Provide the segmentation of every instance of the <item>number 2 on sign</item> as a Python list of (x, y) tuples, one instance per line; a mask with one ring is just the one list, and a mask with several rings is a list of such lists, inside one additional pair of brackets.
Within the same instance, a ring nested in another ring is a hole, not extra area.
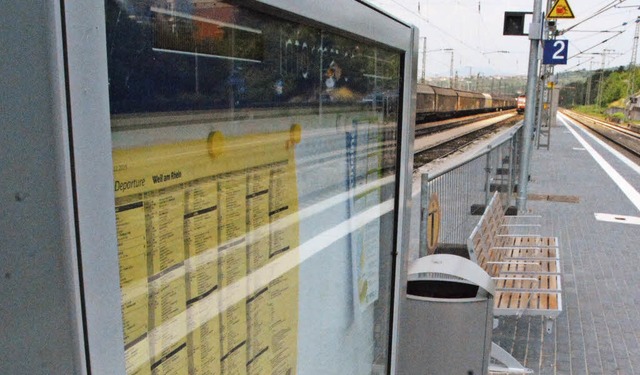
[(553, 54), (552, 58), (555, 60), (565, 60), (565, 56), (561, 53), (563, 53), (566, 47), (566, 44), (561, 40), (556, 40), (553, 45), (554, 49), (558, 48)]

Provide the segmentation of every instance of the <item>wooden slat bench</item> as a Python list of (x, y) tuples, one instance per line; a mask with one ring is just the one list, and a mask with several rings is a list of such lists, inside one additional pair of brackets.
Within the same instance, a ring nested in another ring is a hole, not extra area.
[(494, 315), (541, 315), (554, 320), (562, 311), (560, 257), (559, 259), (558, 238), (527, 234), (510, 234), (510, 228), (520, 228), (529, 224), (512, 225), (505, 216), (500, 194), (496, 192), (493, 196), (478, 224), (468, 240), (470, 259), (475, 260), (494, 280), (496, 291), (494, 298)]

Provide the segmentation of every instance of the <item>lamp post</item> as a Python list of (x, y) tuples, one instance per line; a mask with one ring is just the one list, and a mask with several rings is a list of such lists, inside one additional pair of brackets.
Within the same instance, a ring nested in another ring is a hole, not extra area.
[[(510, 52), (511, 51), (502, 50), (499, 50), (495, 51), (483, 52), (482, 55), (485, 56), (491, 54), (509, 54)], [(491, 58), (487, 58), (489, 64), (491, 64), (490, 59)]]
[(450, 67), (450, 88), (453, 88), (453, 73), (454, 53), (454, 49), (450, 48), (447, 48), (443, 49), (437, 49), (426, 51), (426, 48), (425, 51), (425, 60), (426, 58), (426, 53), (429, 52), (448, 52), (451, 54)]
[[(509, 54), (510, 52), (511, 51), (503, 50), (495, 50), (497, 51), (492, 51), (482, 52), (483, 57), (484, 56), (494, 54)], [(492, 78), (491, 84), (490, 93), (493, 93), (494, 89), (494, 78)], [(502, 93), (502, 80), (500, 80), (499, 83), (499, 89), (501, 95)], [(487, 58), (488, 63), (491, 64), (490, 58)]]
[(454, 56), (453, 49), (449, 49), (450, 53), (451, 53), (450, 72), (450, 88), (453, 88), (453, 82), (454, 82), (453, 78), (453, 74), (454, 68), (453, 69), (454, 63)]
[(423, 51), (422, 66), (422, 70), (421, 83), (425, 83), (426, 81), (426, 69), (427, 45), (427, 37), (423, 37)]

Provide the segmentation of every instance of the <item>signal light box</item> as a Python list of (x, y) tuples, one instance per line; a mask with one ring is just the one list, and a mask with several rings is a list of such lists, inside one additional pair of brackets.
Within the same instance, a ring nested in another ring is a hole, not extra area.
[(523, 36), (527, 35), (524, 31), (525, 17), (532, 14), (532, 12), (505, 12), (503, 28), (503, 35)]

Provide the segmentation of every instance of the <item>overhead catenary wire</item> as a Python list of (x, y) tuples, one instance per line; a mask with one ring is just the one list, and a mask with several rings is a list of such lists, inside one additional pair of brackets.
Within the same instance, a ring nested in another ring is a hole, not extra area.
[(404, 10), (408, 12), (413, 16), (427, 23), (431, 27), (438, 31), (447, 37), (462, 45), (463, 46), (480, 54), (482, 54), (481, 49), (466, 42), (451, 34), (443, 28), (435, 24), (421, 14), (417, 13), (413, 10), (409, 8), (402, 3), (396, 0), (388, 0), (395, 4)]
[[(568, 59), (572, 59), (587, 53), (588, 51), (592, 50), (597, 47), (603, 45), (607, 43), (613, 39), (623, 34), (627, 30), (619, 30), (619, 28), (628, 26), (633, 21), (629, 20), (630, 21), (624, 22), (620, 25), (615, 26), (605, 30), (596, 30), (592, 31), (586, 30), (576, 30), (572, 29), (579, 24), (574, 25), (569, 29), (564, 30), (564, 32), (587, 33), (593, 33), (593, 35), (575, 39), (575, 41), (587, 39), (602, 33), (616, 33), (616, 34), (589, 47), (583, 50), (579, 50), (579, 52), (569, 57)], [(563, 72), (571, 71), (576, 68), (585, 63), (586, 62), (582, 62), (570, 68), (564, 69), (563, 68)], [(627, 54), (626, 53), (619, 54), (614, 60), (618, 58), (622, 55)], [(592, 58), (586, 61), (594, 60)]]
[[(491, 72), (496, 70), (499, 64), (487, 64), (482, 54), (485, 50), (494, 48), (496, 35), (502, 35), (495, 22), (486, 22), (489, 16), (495, 16), (496, 5), (490, 3), (500, 3), (502, 0), (478, 0), (482, 3), (478, 11), (478, 1), (450, 0), (361, 0), (382, 8), (399, 17), (408, 20), (421, 30), (421, 34), (426, 33), (432, 42), (430, 46), (452, 47), (456, 52), (455, 71), (466, 70), (468, 66), (473, 66), (476, 73)], [(432, 18), (431, 7), (440, 7), (446, 4), (448, 16), (453, 14), (470, 22), (464, 22), (465, 27), (456, 29), (452, 28), (449, 22), (449, 18)], [(516, 58), (515, 63), (510, 63), (509, 68), (500, 74), (504, 76), (518, 75), (519, 63)], [(429, 76), (441, 74), (432, 70), (434, 61), (429, 54), (430, 65), (427, 67)], [(529, 51), (511, 50), (511, 54), (525, 54)], [(500, 62), (504, 62), (507, 58), (502, 57)], [(435, 64), (440, 67), (446, 64)], [(419, 55), (419, 63), (423, 55)], [(511, 39), (507, 43), (512, 44)]]
[[(397, 15), (408, 19), (421, 29), (432, 41), (432, 48), (439, 45), (443, 47), (451, 47), (455, 49), (455, 71), (466, 70), (469, 66), (474, 66), (474, 72), (492, 71), (496, 68), (490, 64), (486, 66), (484, 57), (480, 66), (479, 57), (486, 49), (487, 43), (493, 43), (486, 40), (488, 35), (499, 35), (495, 23), (480, 22), (487, 20), (490, 15), (494, 19), (496, 4), (500, 0), (478, 0), (474, 1), (450, 0), (364, 0), (395, 11)], [(596, 51), (603, 46), (610, 46), (619, 44), (625, 37), (619, 39), (621, 26), (611, 27), (604, 21), (611, 17), (615, 19), (626, 18), (631, 11), (619, 9), (621, 5), (633, 3), (627, 0), (598, 0), (586, 10), (581, 12), (580, 17), (575, 23), (566, 28), (563, 32), (576, 32), (572, 39), (583, 43), (571, 45), (574, 53), (571, 57), (580, 56), (580, 52)], [(443, 73), (448, 63), (436, 55), (429, 57), (428, 75), (431, 76), (441, 69)], [(457, 30), (449, 26), (451, 14), (464, 19), (467, 26)], [(431, 11), (434, 6), (436, 10), (448, 3), (446, 17), (436, 19)], [(526, 52), (510, 51), (512, 55)], [(592, 37), (588, 30), (594, 30)], [(478, 10), (478, 1), (482, 3)], [(589, 16), (581, 17), (586, 12)], [(598, 34), (610, 34), (602, 35), (598, 39)], [(500, 63), (506, 58), (502, 57)], [(474, 34), (476, 39), (471, 39)], [(513, 44), (509, 39), (508, 44)], [(584, 48), (585, 44), (590, 48)], [(627, 16), (621, 14), (626, 12)]]
[(595, 12), (594, 14), (567, 28), (560, 31), (560, 35), (561, 35), (571, 30), (581, 24), (585, 22), (594, 18), (610, 9), (615, 8), (615, 5), (625, 2), (627, 0), (614, 0)]
[(578, 53), (574, 55), (569, 57), (568, 59), (571, 59), (581, 55), (599, 46), (608, 42), (612, 39), (621, 35), (624, 31), (621, 31), (620, 33), (610, 38), (604, 40), (595, 45), (583, 50)]
[(617, 5), (614, 7), (620, 9), (625, 8), (636, 8), (640, 10), (640, 5), (636, 5), (620, 6)]
[(588, 59), (580, 62), (575, 65), (565, 69), (564, 71), (563, 69), (563, 73), (572, 71), (576, 69), (582, 65), (589, 62), (593, 61), (595, 58), (596, 57), (592, 57)]

